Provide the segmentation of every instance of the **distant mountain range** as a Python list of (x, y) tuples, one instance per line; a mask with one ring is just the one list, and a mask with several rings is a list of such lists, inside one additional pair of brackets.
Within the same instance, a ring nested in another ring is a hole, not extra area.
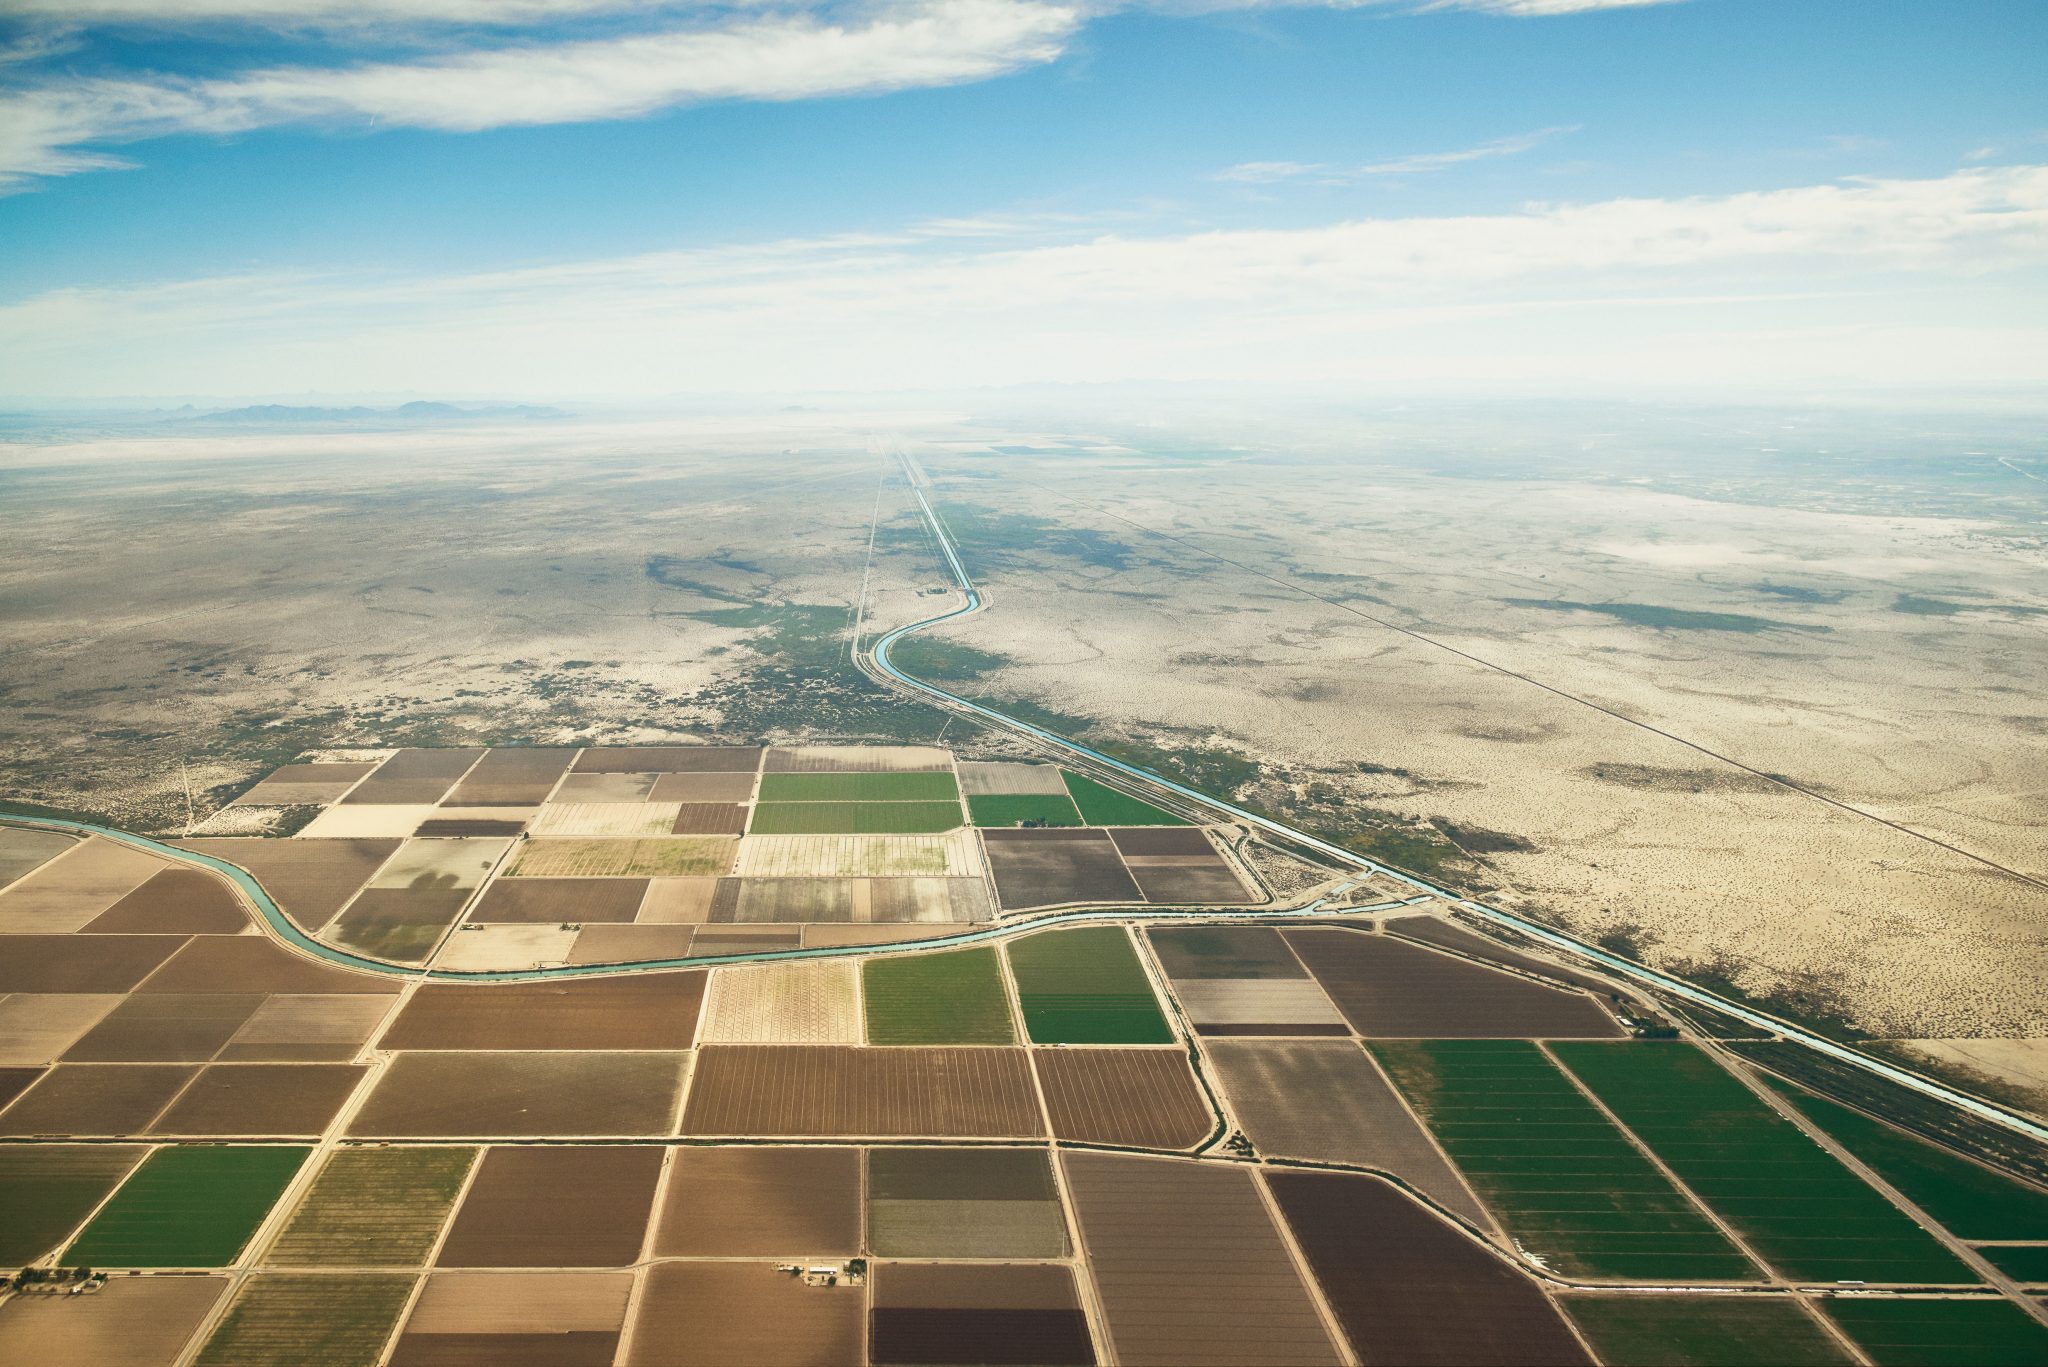
[(253, 424), (362, 423), (435, 423), (486, 420), (535, 420), (568, 417), (565, 411), (550, 407), (514, 404), (456, 404), (434, 401), (413, 401), (393, 408), (297, 406), (266, 404), (194, 414), (179, 421), (206, 424)]

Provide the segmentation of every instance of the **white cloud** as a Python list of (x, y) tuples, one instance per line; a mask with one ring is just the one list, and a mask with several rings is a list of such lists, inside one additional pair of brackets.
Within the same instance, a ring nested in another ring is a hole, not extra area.
[[(1853, 354), (1871, 384), (1899, 371), (2048, 377), (2040, 278), (2048, 261), (2048, 166), (1964, 170), (1938, 179), (1847, 182), (1737, 195), (1532, 206), (1500, 215), (1366, 219), (1301, 229), (1220, 231), (1167, 236), (1097, 235), (1021, 245), (984, 218), (921, 224), (892, 235), (794, 240), (421, 279), (278, 276), (183, 282), (145, 289), (56, 291), (0, 309), (0, 352), (15, 357), (8, 385), (27, 393), (393, 391), (650, 394), (694, 390), (889, 388), (1172, 376), (1191, 380), (1343, 377), (1429, 363), (1470, 376), (1533, 368), (1596, 378), (1612, 367), (1687, 376), (1679, 357), (1737, 335), (1717, 361), (1783, 380), (1854, 378)], [(1910, 349), (1904, 339), (1940, 332), (1943, 350)]]
[(1057, 58), (1079, 19), (1073, 8), (1022, 0), (929, 0), (850, 27), (806, 16), (759, 19), (724, 27), (472, 52), (433, 60), (327, 68), (283, 67), (209, 81), (99, 79), (43, 84), (0, 96), (0, 183), (115, 164), (99, 146), (179, 133), (231, 133), (288, 122), (360, 120), (455, 131), (633, 117), (680, 104), (725, 99), (788, 100), (947, 85), (983, 79)]
[(444, 22), (499, 25), (514, 25), (610, 10), (651, 8), (644, 0), (0, 0), (0, 13), (74, 24), (130, 23), (169, 26), (230, 22), (288, 25), (354, 25), (371, 22)]
[(1430, 0), (1425, 8), (1475, 10), (1519, 17), (1548, 17), (1614, 9), (1643, 8), (1658, 5), (1684, 2), (1684, 0)]
[(1242, 163), (1219, 173), (1216, 179), (1251, 184), (1269, 184), (1302, 179), (1320, 185), (1346, 185), (1376, 178), (1431, 174), (1467, 163), (1525, 153), (1555, 137), (1577, 131), (1577, 125), (1548, 128), (1488, 141), (1473, 147), (1446, 152), (1414, 154), (1353, 167), (1341, 167), (1329, 164), (1270, 161)]

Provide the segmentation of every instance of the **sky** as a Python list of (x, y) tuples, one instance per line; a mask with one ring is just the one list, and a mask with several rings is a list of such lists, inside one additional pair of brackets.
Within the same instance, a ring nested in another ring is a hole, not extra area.
[(2048, 394), (2048, 5), (2036, 0), (1363, 0), (1331, 5), (1225, 0), (740, 0), (0, 0), (0, 393), (10, 402), (298, 396), (641, 401), (689, 396), (872, 393), (1135, 382), (1515, 395)]

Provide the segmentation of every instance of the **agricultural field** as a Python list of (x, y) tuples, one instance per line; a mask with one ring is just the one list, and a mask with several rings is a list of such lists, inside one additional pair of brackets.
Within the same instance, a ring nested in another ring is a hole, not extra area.
[(1063, 794), (981, 794), (967, 798), (971, 822), (979, 827), (1045, 826), (1050, 827), (1070, 827), (1082, 825), (1081, 817), (1072, 800)]
[(867, 1151), (867, 1228), (869, 1245), (877, 1256), (921, 1259), (1064, 1258), (1069, 1246), (1059, 1194), (1045, 1149), (878, 1148)]
[(957, 828), (964, 823), (958, 802), (858, 802), (787, 802), (756, 805), (748, 830), (751, 835), (793, 835), (816, 834), (872, 835), (939, 833)]
[(1092, 826), (1178, 826), (1187, 824), (1185, 820), (1141, 800), (1089, 778), (1064, 772), (1062, 776), (1067, 791), (1087, 823)]
[(267, 1252), (267, 1262), (280, 1266), (419, 1266), (425, 1262), (475, 1162), (477, 1150), (465, 1147), (410, 1146), (401, 1148), (341, 1148), (327, 1160)]
[(1823, 1312), (1880, 1367), (1955, 1367), (1956, 1363), (1980, 1367), (2029, 1367), (2048, 1359), (2048, 1329), (2007, 1300), (1903, 1299), (1882, 1300), (1837, 1298), (1822, 1303)]
[(193, 1367), (360, 1367), (376, 1363), (414, 1288), (409, 1275), (274, 1273), (248, 1279), (196, 1357)]
[(234, 1262), (272, 1205), (301, 1168), (310, 1150), (300, 1146), (182, 1146), (156, 1149), (91, 1220), (62, 1256), (67, 1264), (137, 1267), (219, 1267)]
[(1564, 1308), (1604, 1362), (1677, 1367), (1743, 1367), (1763, 1363), (1793, 1367), (1845, 1367), (1853, 1360), (1822, 1326), (1815, 1311), (1792, 1299), (1586, 1295), (1565, 1299)]
[(866, 960), (861, 967), (868, 1044), (874, 1045), (1013, 1044), (1017, 1039), (997, 951), (989, 947)]
[(1120, 927), (1093, 927), (1045, 933), (1012, 942), (1005, 948), (1030, 1040), (1039, 1044), (1164, 1044), (1175, 1040), (1128, 933)]

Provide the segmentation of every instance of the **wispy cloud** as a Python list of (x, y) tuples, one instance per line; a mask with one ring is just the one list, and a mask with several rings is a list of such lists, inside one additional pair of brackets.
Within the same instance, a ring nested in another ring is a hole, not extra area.
[(930, 0), (849, 26), (809, 17), (758, 18), (729, 25), (551, 45), (507, 47), (414, 62), (268, 69), (222, 80), (102, 79), (51, 81), (0, 95), (0, 183), (120, 164), (105, 147), (178, 133), (223, 134), (288, 123), (361, 121), (455, 131), (636, 117), (679, 104), (718, 100), (790, 100), (947, 85), (983, 79), (1057, 58), (1080, 20), (1072, 8), (1023, 0)]
[(1576, 14), (1603, 10), (1640, 8), (1684, 2), (1686, 0), (1426, 0), (1425, 8), (1447, 10), (1456, 9), (1481, 11), (1521, 17), (1544, 17)]
[(613, 10), (664, 8), (659, 0), (650, 5), (647, 0), (3, 0), (0, 12), (74, 25), (127, 24), (173, 27), (229, 22), (301, 26), (404, 22), (515, 25)]
[(1433, 174), (1464, 164), (1525, 153), (1554, 138), (1578, 131), (1578, 125), (1547, 128), (1488, 141), (1469, 148), (1443, 152), (1413, 154), (1356, 166), (1286, 161), (1244, 162), (1218, 173), (1216, 179), (1247, 184), (1273, 184), (1288, 181), (1303, 181), (1323, 185), (1348, 185), (1379, 178)]
[[(241, 388), (651, 393), (698, 389), (887, 388), (1099, 378), (1342, 376), (1381, 364), (1388, 346), (1447, 358), (1503, 346), (1509, 362), (1597, 374), (1606, 363), (1573, 351), (1575, 331), (1595, 325), (1632, 336), (1675, 308), (1691, 311), (1685, 326), (1618, 352), (1637, 370), (1655, 365), (1658, 347), (1693, 347), (1700, 313), (1720, 308), (1779, 324), (1798, 341), (1747, 344), (1739, 363), (1792, 378), (1825, 369), (1860, 325), (1902, 347), (1900, 328), (1952, 324), (1928, 309), (1993, 270), (2048, 265), (2048, 166), (1966, 170), (1931, 180), (1863, 180), (1736, 195), (1544, 205), (1496, 215), (1362, 219), (1307, 228), (1016, 242), (975, 219), (881, 235), (794, 240), (576, 262), (534, 269), (411, 279), (293, 275), (182, 282), (144, 289), (56, 291), (0, 309), (0, 351), (18, 358), (9, 385), (44, 392), (207, 392), (224, 373), (247, 377)], [(2044, 348), (2019, 311), (1952, 334), (1977, 340), (1950, 355), (1899, 349), (1892, 362), (2043, 369)], [(1862, 319), (1843, 299), (1895, 297), (1899, 312)], [(1507, 319), (1572, 318), (1532, 337), (1504, 331)], [(1831, 303), (1782, 306), (1823, 289), (1839, 294)]]

